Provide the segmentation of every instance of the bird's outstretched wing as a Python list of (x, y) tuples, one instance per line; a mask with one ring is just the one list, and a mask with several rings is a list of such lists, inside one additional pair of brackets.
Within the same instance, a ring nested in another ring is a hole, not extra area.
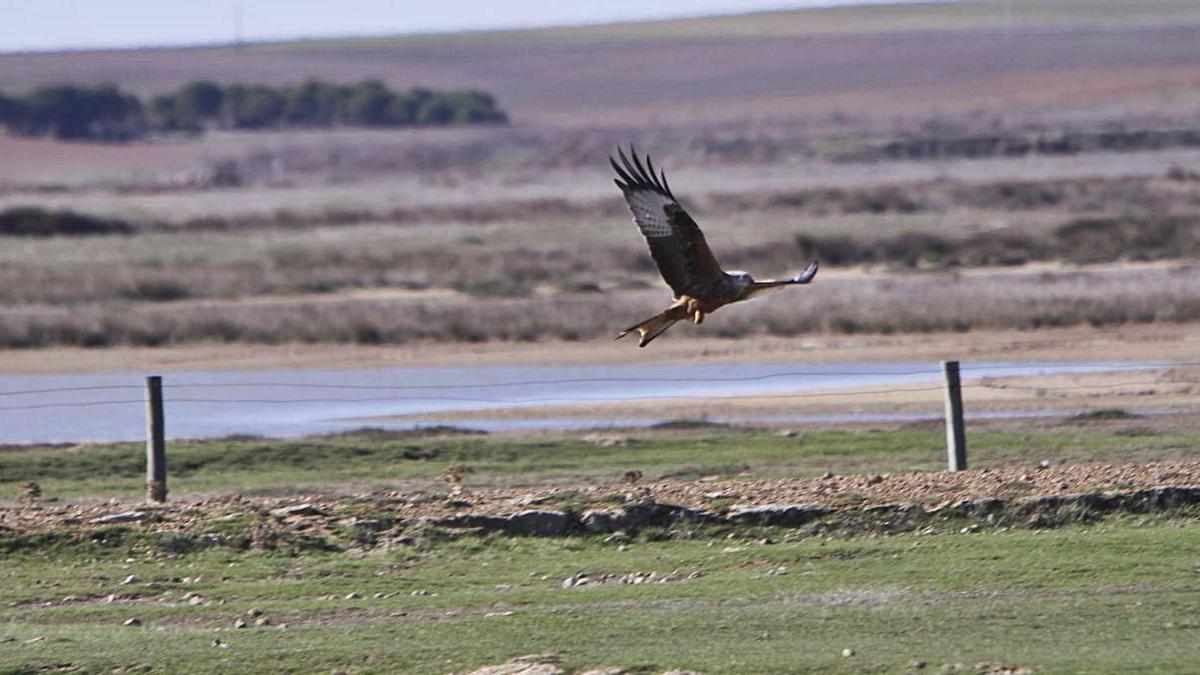
[(756, 281), (750, 284), (750, 289), (765, 289), (797, 284), (806, 284), (812, 281), (818, 270), (818, 261), (813, 261), (807, 266), (805, 270), (798, 275), (789, 279)]
[(657, 175), (648, 154), (644, 165), (631, 145), (632, 162), (620, 148), (618, 154), (620, 162), (610, 156), (610, 161), (619, 178), (614, 181), (622, 191), (639, 230), (648, 242), (651, 254), (662, 276), (677, 297), (686, 294), (700, 297), (724, 277), (724, 272), (710, 250), (698, 226), (676, 200), (661, 169)]
[(798, 275), (789, 279), (754, 281), (750, 283), (743, 296), (743, 300), (758, 296), (767, 292), (783, 288), (792, 285), (807, 284), (816, 276), (818, 269), (818, 261), (813, 261)]

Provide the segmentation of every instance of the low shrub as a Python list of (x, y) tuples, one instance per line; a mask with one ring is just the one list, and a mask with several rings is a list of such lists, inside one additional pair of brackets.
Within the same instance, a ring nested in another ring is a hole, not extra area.
[(55, 211), (34, 207), (13, 207), (0, 212), (0, 236), (27, 237), (120, 235), (132, 234), (136, 229), (124, 220), (96, 216), (64, 210)]

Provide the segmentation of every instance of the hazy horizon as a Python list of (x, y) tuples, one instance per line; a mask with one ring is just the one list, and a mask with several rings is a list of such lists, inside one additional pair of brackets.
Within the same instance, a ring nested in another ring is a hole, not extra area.
[(20, 19), (0, 25), (0, 53), (205, 45), (300, 39), (317, 39), (568, 26), (845, 5), (894, 4), (928, 0), (662, 0), (651, 7), (637, 0), (614, 0), (601, 4), (564, 3), (553, 0), (513, 0), (500, 6), (480, 0), (449, 0), (414, 3), (401, 9), (386, 0), (346, 0), (333, 9), (328, 3), (311, 0), (235, 0), (207, 3), (162, 3), (155, 0), (116, 0), (108, 3), (82, 4), (61, 0), (0, 0), (4, 13)]

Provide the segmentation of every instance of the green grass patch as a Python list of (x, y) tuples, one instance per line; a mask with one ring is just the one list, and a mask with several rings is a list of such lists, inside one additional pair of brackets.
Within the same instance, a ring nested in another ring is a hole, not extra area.
[[(229, 438), (205, 441), (184, 441), (168, 443), (169, 486), (174, 494), (223, 493), (266, 494), (307, 490), (444, 484), (439, 475), (449, 467), (465, 464), (473, 470), (464, 480), (464, 486), (536, 485), (573, 480), (619, 481), (624, 471), (641, 470), (647, 480), (741, 475), (771, 477), (841, 472), (933, 471), (944, 468), (944, 433), (940, 428), (807, 432), (789, 438), (761, 431), (706, 427), (691, 431), (638, 430), (630, 433), (625, 444), (601, 447), (574, 436), (425, 435), (374, 430), (298, 439)], [(0, 450), (0, 495), (15, 499), (26, 481), (38, 481), (45, 497), (131, 497), (144, 491), (144, 447), (138, 443), (72, 446), (32, 446)], [(1057, 463), (1088, 461), (1123, 462), (1180, 459), (1200, 444), (1195, 435), (1161, 434), (1115, 434), (1096, 429), (1023, 433), (981, 430), (971, 434), (971, 466), (982, 467), (1047, 460)]]
[[(1195, 561), (1200, 552), (1193, 513), (1150, 519), (1116, 515), (1097, 525), (1077, 525), (1053, 531), (989, 528), (977, 534), (933, 533), (845, 539), (810, 537), (789, 542), (783, 531), (764, 544), (760, 533), (678, 533), (674, 539), (637, 538), (623, 548), (588, 537), (557, 539), (466, 537), (362, 555), (323, 550), (238, 552), (223, 547), (173, 555), (154, 548), (132, 533), (9, 553), (1, 559), (0, 672), (29, 672), (55, 665), (93, 671), (139, 666), (168, 671), (316, 671), (445, 673), (498, 663), (523, 654), (556, 652), (567, 670), (611, 666), (658, 671), (673, 668), (711, 672), (897, 672), (920, 660), (935, 670), (945, 664), (991, 662), (1049, 672), (1184, 671), (1200, 659), (1194, 598), (1200, 587)], [(625, 584), (610, 582), (563, 589), (561, 580), (584, 572), (595, 580), (652, 572), (672, 578), (668, 583)], [(254, 628), (250, 609), (259, 609), (271, 624)], [(131, 616), (141, 620), (141, 627), (121, 626)], [(190, 592), (203, 598), (198, 605), (184, 600)], [(239, 618), (252, 623), (247, 629), (233, 628)]]

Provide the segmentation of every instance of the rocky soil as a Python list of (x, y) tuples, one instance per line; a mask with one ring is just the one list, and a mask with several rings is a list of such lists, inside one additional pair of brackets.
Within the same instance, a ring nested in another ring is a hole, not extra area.
[(842, 475), (764, 480), (717, 480), (572, 486), (543, 489), (471, 489), (468, 485), (444, 493), (383, 491), (359, 495), (318, 494), (289, 498), (230, 497), (152, 505), (130, 500), (85, 504), (31, 499), (0, 508), (0, 536), (89, 530), (104, 526), (135, 523), (153, 532), (213, 536), (245, 529), (255, 541), (283, 533), (343, 538), (403, 540), (407, 533), (428, 525), (501, 531), (531, 535), (557, 535), (575, 531), (611, 532), (668, 524), (681, 518), (745, 524), (799, 525), (830, 514), (915, 512), (978, 515), (1008, 507), (1027, 510), (1077, 503), (1096, 510), (1145, 510), (1200, 502), (1200, 462), (1187, 463), (1039, 465), (949, 472)]

